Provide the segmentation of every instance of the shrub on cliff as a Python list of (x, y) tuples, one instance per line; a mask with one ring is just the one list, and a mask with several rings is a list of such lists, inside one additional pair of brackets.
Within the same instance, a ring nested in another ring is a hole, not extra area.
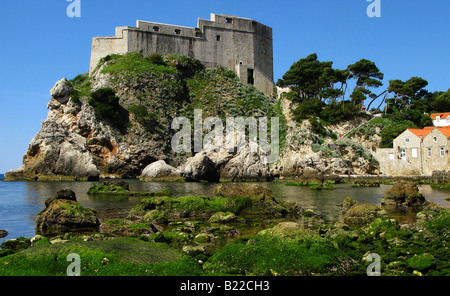
[(123, 128), (125, 124), (126, 120), (120, 115), (127, 111), (124, 110), (119, 103), (119, 98), (115, 95), (115, 91), (110, 88), (102, 88), (95, 91), (91, 94), (91, 98), (87, 102), (93, 107), (97, 118), (107, 120), (109, 123), (118, 128)]

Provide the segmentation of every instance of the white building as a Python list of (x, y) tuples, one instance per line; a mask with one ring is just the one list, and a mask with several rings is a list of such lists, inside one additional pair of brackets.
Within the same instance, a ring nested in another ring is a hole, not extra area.
[(441, 127), (450, 126), (450, 112), (446, 112), (448, 113), (434, 113), (430, 115), (430, 116), (433, 121), (433, 125), (436, 127)]

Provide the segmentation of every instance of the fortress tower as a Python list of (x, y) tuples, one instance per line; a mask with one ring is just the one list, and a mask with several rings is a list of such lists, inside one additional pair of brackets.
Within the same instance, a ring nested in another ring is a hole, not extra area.
[(250, 19), (226, 15), (211, 14), (211, 20), (203, 20), (199, 18), (197, 28), (185, 27), (145, 21), (137, 21), (137, 27), (117, 27), (114, 37), (93, 37), (90, 66), (90, 73), (94, 70), (101, 58), (111, 54), (122, 54), (142, 51), (144, 55), (150, 55), (156, 53), (163, 55), (175, 54), (188, 56), (199, 60), (208, 68), (223, 66), (235, 72), (244, 84), (253, 84), (266, 95), (274, 94), (273, 69), (273, 48), (272, 29), (269, 27)]

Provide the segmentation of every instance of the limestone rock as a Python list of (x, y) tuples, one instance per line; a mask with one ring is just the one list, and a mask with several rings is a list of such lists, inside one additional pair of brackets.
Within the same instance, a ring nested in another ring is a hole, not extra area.
[(422, 204), (425, 202), (425, 198), (423, 196), (419, 191), (418, 187), (413, 182), (407, 181), (402, 180), (395, 183), (390, 189), (386, 191), (380, 204), (389, 205), (396, 205), (413, 206), (418, 204)]
[(231, 158), (221, 170), (220, 172), (221, 178), (226, 179), (233, 180), (231, 181), (255, 180), (259, 181), (264, 180), (271, 180), (273, 179), (271, 171), (268, 163), (265, 163), (264, 158), (266, 156), (259, 152), (253, 152), (248, 145), (241, 150), (232, 158)]
[(216, 168), (215, 164), (208, 156), (206, 152), (199, 152), (193, 157), (189, 158), (184, 165), (180, 168), (181, 174), (187, 181), (207, 181), (216, 182), (220, 180), (220, 175)]
[(154, 162), (149, 165), (143, 170), (141, 175), (140, 178), (145, 180), (149, 179), (168, 178), (175, 177), (180, 177), (180, 171), (177, 169), (167, 164), (166, 164), (164, 160), (161, 160)]
[(69, 83), (66, 78), (63, 78), (56, 83), (50, 91), (50, 95), (55, 99), (61, 103), (63, 104), (67, 102), (69, 98), (72, 89)]

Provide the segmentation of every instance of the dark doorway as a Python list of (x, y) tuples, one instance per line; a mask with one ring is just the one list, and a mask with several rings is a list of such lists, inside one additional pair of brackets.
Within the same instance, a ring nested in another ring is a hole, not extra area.
[(248, 74), (247, 83), (250, 84), (254, 85), (254, 70), (252, 69), (248, 69)]

